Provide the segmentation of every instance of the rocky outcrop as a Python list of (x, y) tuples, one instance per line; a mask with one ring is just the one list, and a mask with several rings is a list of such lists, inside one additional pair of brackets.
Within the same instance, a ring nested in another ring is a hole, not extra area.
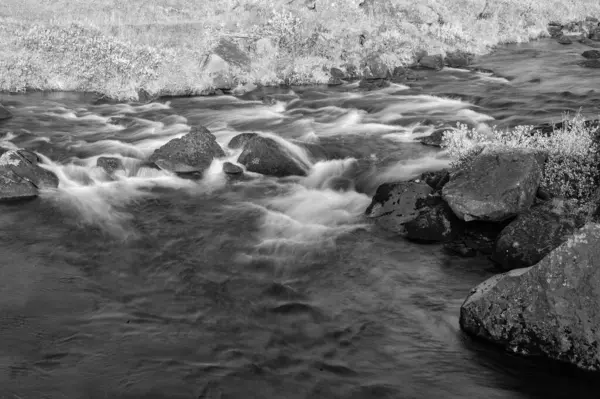
[(12, 117), (12, 115), (1, 103), (0, 106), (0, 121)]
[(113, 174), (117, 170), (125, 170), (121, 159), (113, 157), (99, 157), (96, 162), (96, 166), (102, 168), (108, 174)]
[(243, 148), (246, 144), (249, 141), (254, 138), (258, 136), (258, 134), (256, 133), (250, 132), (252, 133), (242, 133), (235, 136), (231, 139), (227, 146), (231, 149), (236, 149)]
[(242, 152), (238, 158), (237, 162), (245, 166), (248, 171), (270, 176), (280, 177), (291, 176), (306, 176), (307, 165), (305, 165), (275, 140), (267, 137), (256, 136), (246, 143)]
[(561, 202), (547, 202), (535, 207), (520, 215), (502, 230), (496, 242), (493, 254), (491, 258), (502, 270), (508, 270), (532, 266), (538, 263), (547, 255), (566, 240), (576, 229), (577, 221), (569, 212), (565, 216)]
[(202, 173), (209, 167), (213, 159), (224, 156), (225, 154), (217, 142), (215, 136), (211, 134), (209, 130), (201, 126), (197, 126), (192, 128), (190, 132), (182, 137), (170, 141), (158, 149), (150, 156), (149, 161), (153, 162), (161, 169), (177, 173)]
[(470, 166), (454, 172), (442, 191), (443, 198), (447, 202), (458, 217), (466, 221), (504, 221), (528, 210), (532, 205), (542, 177), (542, 167), (545, 160), (545, 155), (529, 150), (503, 149), (486, 147), (473, 161)]
[(536, 265), (528, 268), (517, 269), (492, 277), (473, 289), (461, 307), (460, 316), (460, 327), (469, 334), (504, 347), (508, 351), (519, 354), (541, 356), (572, 364), (582, 369), (596, 371), (600, 370), (600, 300), (600, 268), (597, 263), (600, 258), (600, 224), (590, 224), (578, 231)]
[(32, 198), (37, 196), (40, 189), (58, 187), (59, 181), (55, 174), (39, 166), (39, 159), (36, 154), (26, 150), (9, 150), (3, 152), (0, 158), (0, 201), (5, 201)]

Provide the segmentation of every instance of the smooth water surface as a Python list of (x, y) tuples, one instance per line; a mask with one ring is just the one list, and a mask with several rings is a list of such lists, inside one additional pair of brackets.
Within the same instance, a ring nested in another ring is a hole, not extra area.
[[(365, 93), (355, 83), (333, 88), (301, 88), (265, 91), (237, 98), (231, 96), (168, 99), (149, 104), (99, 104), (88, 96), (65, 93), (0, 96), (15, 118), (0, 123), (0, 147), (25, 147), (44, 155), (44, 166), (59, 175), (60, 185), (30, 202), (0, 206), (0, 398), (157, 398), (274, 398), (596, 398), (599, 386), (594, 379), (548, 364), (511, 356), (467, 338), (458, 328), (459, 307), (471, 288), (496, 272), (485, 258), (461, 259), (446, 255), (439, 245), (413, 244), (378, 230), (362, 215), (379, 183), (410, 178), (423, 171), (443, 168), (449, 164), (445, 153), (415, 141), (438, 127), (462, 122), (481, 129), (558, 121), (565, 110), (597, 117), (600, 112), (600, 71), (583, 69), (575, 63), (584, 47), (544, 41), (530, 44), (507, 46), (477, 61), (479, 66), (496, 71), (500, 77), (453, 69), (427, 74), (427, 80)], [(220, 171), (224, 161), (235, 161), (239, 152), (228, 150), (226, 159), (216, 160), (202, 180), (186, 179), (147, 167), (142, 162), (158, 147), (199, 124), (209, 127), (223, 147), (238, 133), (253, 131), (279, 139), (299, 160), (309, 165), (306, 178), (276, 179), (249, 173), (242, 179), (229, 179)], [(126, 170), (111, 178), (95, 166), (98, 156), (122, 157)], [(300, 145), (303, 141), (317, 144), (336, 157), (316, 163)], [(352, 177), (356, 189), (343, 193), (329, 188), (328, 182), (339, 175)]]

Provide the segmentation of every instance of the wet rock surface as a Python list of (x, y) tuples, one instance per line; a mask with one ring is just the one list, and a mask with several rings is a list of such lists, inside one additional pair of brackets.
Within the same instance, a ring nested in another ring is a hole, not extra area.
[(295, 159), (294, 155), (287, 151), (283, 146), (273, 139), (260, 136), (256, 136), (247, 142), (244, 147), (243, 151), (238, 158), (238, 163), (244, 165), (248, 171), (270, 176), (280, 177), (291, 176), (306, 176), (306, 170), (299, 160)]
[(597, 305), (600, 300), (600, 270), (596, 263), (600, 256), (600, 224), (590, 224), (578, 231), (535, 266), (517, 269), (492, 277), (473, 289), (461, 307), (460, 316), (460, 327), (469, 334), (504, 347), (508, 351), (519, 354), (540, 356), (569, 363), (586, 370), (600, 371), (600, 310)]
[(154, 163), (162, 169), (177, 173), (190, 173), (197, 172), (202, 173), (209, 167), (213, 159), (224, 156), (225, 154), (217, 142), (215, 137), (209, 130), (202, 126), (194, 126), (189, 133), (180, 138), (174, 139), (169, 142), (158, 149), (150, 156), (149, 161)]
[(529, 209), (533, 203), (542, 175), (540, 154), (529, 150), (506, 150), (490, 148), (485, 148), (469, 167), (454, 172), (442, 191), (444, 200), (448, 203), (457, 216), (466, 221), (502, 221), (515, 216)]

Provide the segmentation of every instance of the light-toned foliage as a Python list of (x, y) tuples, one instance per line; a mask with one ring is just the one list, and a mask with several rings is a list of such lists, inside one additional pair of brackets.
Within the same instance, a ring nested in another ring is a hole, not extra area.
[(565, 115), (563, 127), (548, 135), (544, 135), (533, 131), (533, 126), (519, 126), (513, 129), (503, 130), (493, 129), (489, 132), (482, 133), (463, 124), (458, 124), (455, 130), (444, 135), (442, 144), (448, 151), (453, 160), (452, 166), (458, 168), (467, 167), (471, 161), (485, 145), (504, 148), (508, 150), (518, 148), (528, 148), (545, 152), (548, 157), (544, 167), (542, 186), (556, 196), (584, 202), (590, 198), (597, 189), (599, 181), (599, 166), (600, 161), (597, 128), (591, 128), (585, 125), (585, 120), (579, 113), (573, 116)]
[[(600, 16), (600, 3), (595, 0), (452, 0), (365, 0), (369, 7), (359, 7), (359, 0), (317, 0), (317, 11), (309, 10), (302, 0), (231, 0), (209, 1), (179, 0), (1, 0), (0, 5), (0, 89), (12, 91), (33, 89), (96, 91), (120, 99), (135, 98), (139, 89), (165, 94), (199, 94), (211, 89), (213, 81), (202, 69), (202, 60), (223, 37), (233, 41), (252, 57), (251, 69), (235, 71), (234, 81), (238, 84), (253, 83), (262, 85), (324, 83), (329, 79), (322, 68), (343, 67), (347, 64), (358, 66), (368, 56), (379, 54), (391, 67), (411, 62), (418, 49), (443, 53), (456, 50), (484, 53), (497, 43), (526, 41), (547, 34), (546, 25), (551, 19), (564, 22), (592, 15)], [(273, 43), (268, 50), (257, 51), (257, 44), (263, 38)], [(358, 39), (361, 34), (366, 38), (362, 46)], [(483, 12), (486, 18), (477, 18)]]

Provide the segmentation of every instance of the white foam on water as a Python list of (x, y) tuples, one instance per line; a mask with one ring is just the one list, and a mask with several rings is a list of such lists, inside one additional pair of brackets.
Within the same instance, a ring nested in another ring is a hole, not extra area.
[(305, 149), (300, 146), (293, 143), (285, 139), (278, 135), (270, 133), (260, 133), (261, 136), (269, 138), (273, 140), (278, 143), (295, 162), (301, 167), (307, 170), (312, 166), (312, 162), (309, 154)]
[(20, 148), (11, 141), (18, 136), (12, 132), (8, 132), (3, 136), (5, 137), (0, 138), (0, 147), (3, 147), (10, 150), (15, 150)]
[(456, 113), (457, 119), (461, 119), (466, 120), (473, 123), (478, 123), (482, 122), (495, 120), (495, 118), (485, 114), (480, 113), (470, 109), (462, 109)]
[(307, 188), (300, 185), (294, 185), (288, 193), (266, 201), (264, 205), (259, 206), (264, 212), (260, 227), (260, 241), (255, 248), (260, 252), (290, 259), (307, 254), (317, 249), (334, 245), (335, 239), (344, 234), (367, 227), (362, 218), (365, 209), (370, 202), (370, 198), (365, 195), (354, 192), (340, 192)]
[[(419, 141), (417, 140), (422, 137), (428, 136), (434, 132), (435, 128), (431, 126), (423, 126), (419, 124), (415, 124), (410, 126), (404, 127), (398, 127), (396, 132), (383, 135), (382, 138), (388, 139), (395, 142), (403, 142), (407, 143)], [(418, 132), (414, 130), (417, 129), (422, 130)]]
[[(59, 179), (58, 189), (43, 189), (40, 194), (44, 198), (51, 199), (66, 211), (72, 212), (79, 222), (85, 225), (97, 226), (108, 233), (127, 239), (136, 233), (127, 226), (133, 216), (128, 212), (124, 210), (125, 206), (139, 199), (154, 196), (149, 190), (158, 187), (174, 189), (182, 189), (193, 192), (199, 189), (198, 185), (191, 181), (183, 179), (164, 171), (147, 168), (139, 168), (134, 174), (132, 170), (121, 172), (117, 172), (111, 177), (100, 168), (83, 165), (76, 165), (72, 163), (64, 165), (59, 164), (42, 155), (38, 154), (42, 160), (40, 166), (55, 173)], [(87, 165), (93, 161), (91, 157), (83, 162)], [(129, 163), (125, 162), (126, 168)]]
[(321, 161), (314, 164), (309, 173), (308, 176), (302, 179), (301, 184), (307, 188), (312, 189), (323, 189), (328, 187), (328, 182), (335, 177), (340, 177), (347, 173), (355, 170), (357, 166), (357, 160), (353, 158), (345, 158), (347, 159), (335, 160)]
[(478, 72), (477, 73), (481, 79), (482, 80), (505, 84), (510, 84), (510, 81), (505, 78), (498, 77), (492, 76), (494, 74), (490, 73)]
[(379, 185), (386, 182), (401, 181), (408, 180), (417, 176), (427, 171), (435, 171), (450, 167), (450, 159), (445, 151), (441, 151), (434, 154), (428, 155), (415, 159), (404, 160), (387, 167), (376, 174), (375, 179)]

